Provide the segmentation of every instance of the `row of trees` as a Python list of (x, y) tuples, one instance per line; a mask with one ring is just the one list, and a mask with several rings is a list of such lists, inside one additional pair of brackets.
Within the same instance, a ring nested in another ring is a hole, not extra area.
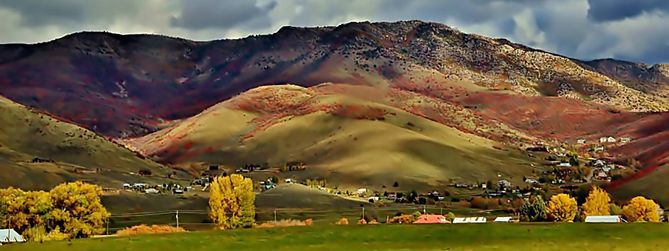
[(60, 184), (48, 192), (42, 191), (25, 191), (13, 188), (0, 189), (0, 226), (13, 228), (32, 241), (47, 240), (55, 240), (86, 237), (92, 235), (102, 233), (104, 222), (110, 215), (101, 203), (100, 197), (102, 190), (99, 186), (78, 182)]
[(552, 196), (547, 204), (540, 196), (538, 196), (526, 201), (520, 208), (521, 221), (544, 221), (571, 222), (577, 220), (583, 220), (588, 216), (621, 215), (629, 222), (659, 222), (662, 210), (658, 204), (651, 200), (640, 196), (634, 198), (626, 205), (622, 208), (611, 202), (611, 198), (609, 194), (598, 187), (594, 187), (579, 210), (578, 204), (576, 199), (566, 194), (559, 194)]

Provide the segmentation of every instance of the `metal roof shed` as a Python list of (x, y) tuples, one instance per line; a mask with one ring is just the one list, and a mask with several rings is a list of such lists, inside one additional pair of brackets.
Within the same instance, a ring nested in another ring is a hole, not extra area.
[(585, 220), (585, 223), (619, 223), (623, 222), (622, 218), (620, 216), (616, 215), (611, 215), (609, 216), (587, 216)]
[(0, 243), (12, 243), (25, 242), (25, 239), (13, 229), (0, 229)]

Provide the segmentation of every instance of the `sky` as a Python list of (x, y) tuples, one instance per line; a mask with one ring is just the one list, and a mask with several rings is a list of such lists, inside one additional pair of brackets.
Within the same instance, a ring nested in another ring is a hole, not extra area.
[(422, 20), (442, 23), (463, 31), (493, 37), (501, 37), (533, 47), (580, 59), (613, 58), (648, 63), (669, 63), (669, 1), (661, 0), (420, 0), (178, 0), (0, 0), (0, 43), (32, 43), (49, 41), (77, 31), (106, 31), (125, 34), (134, 33), (159, 34), (197, 40), (210, 40), (226, 38), (238, 38), (256, 34), (267, 34), (275, 32), (282, 26), (329, 26), (355, 21), (381, 21)]

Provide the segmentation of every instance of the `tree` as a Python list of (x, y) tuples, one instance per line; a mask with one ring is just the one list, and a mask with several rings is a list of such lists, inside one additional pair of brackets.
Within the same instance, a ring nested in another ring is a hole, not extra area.
[(560, 222), (572, 222), (576, 216), (578, 212), (578, 206), (576, 200), (570, 196), (566, 194), (559, 194), (551, 197), (550, 201), (549, 201), (547, 210), (554, 220)]
[(393, 187), (396, 187), (394, 188), (399, 187), (399, 184), (396, 180), (393, 184)]
[(455, 218), (455, 214), (451, 212), (448, 212), (447, 216), (446, 217), (449, 222), (453, 222), (453, 221)]
[(520, 217), (522, 221), (542, 221), (546, 220), (547, 213), (547, 209), (543, 199), (539, 196), (535, 196), (533, 199), (525, 200), (525, 203), (521, 206), (520, 211)]
[(233, 174), (227, 177), (218, 177), (210, 184), (209, 215), (212, 220), (217, 224), (220, 229), (232, 229), (244, 227), (251, 227), (255, 222), (255, 205), (254, 207), (255, 195), (252, 180), (237, 174)]
[(585, 203), (582, 205), (583, 211), (584, 216), (595, 216), (610, 215), (611, 212), (609, 204), (611, 200), (609, 194), (605, 191), (597, 187), (593, 186), (593, 188), (590, 192), (587, 198)]
[(660, 207), (653, 200), (647, 199), (641, 196), (637, 196), (630, 201), (627, 205), (623, 207), (622, 211), (622, 215), (630, 222), (638, 222), (642, 221), (649, 222), (660, 222)]
[(43, 225), (47, 218), (52, 206), (48, 193), (42, 191), (28, 192), (18, 189), (10, 188), (0, 190), (0, 203), (4, 209), (5, 213), (2, 218), (3, 221), (1, 226), (7, 226), (9, 222), (10, 227), (21, 233), (33, 226), (39, 225)]
[(49, 193), (53, 206), (53, 210), (49, 213), (50, 217), (49, 222), (47, 225), (47, 230), (52, 230), (57, 229), (67, 234), (72, 238), (86, 237), (92, 235), (104, 232), (104, 224), (106, 220), (110, 215), (101, 203), (100, 197), (102, 193), (102, 189), (98, 186), (77, 181), (77, 182), (61, 184), (52, 189)]

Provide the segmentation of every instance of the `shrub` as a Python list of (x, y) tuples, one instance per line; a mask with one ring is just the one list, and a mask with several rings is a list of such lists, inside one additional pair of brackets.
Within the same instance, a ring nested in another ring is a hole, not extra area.
[(152, 234), (173, 233), (186, 232), (186, 230), (180, 227), (175, 227), (167, 225), (155, 225), (149, 226), (141, 224), (143, 225), (138, 225), (130, 227), (117, 231), (116, 235), (121, 236), (141, 235), (146, 234)]
[(343, 217), (337, 221), (336, 224), (339, 225), (348, 225), (349, 223), (348, 219)]
[(256, 226), (259, 228), (270, 228), (283, 227), (304, 226), (310, 226), (314, 223), (312, 219), (308, 219), (303, 221), (290, 219), (285, 219), (283, 220), (275, 221), (271, 221), (265, 222), (259, 225)]
[(416, 219), (417, 218), (413, 215), (399, 215), (401, 216), (396, 216), (392, 218), (388, 221), (388, 223), (397, 224), (408, 224), (413, 223)]
[(362, 225), (367, 224), (367, 222), (364, 218), (360, 218), (362, 219), (358, 220), (357, 224)]

